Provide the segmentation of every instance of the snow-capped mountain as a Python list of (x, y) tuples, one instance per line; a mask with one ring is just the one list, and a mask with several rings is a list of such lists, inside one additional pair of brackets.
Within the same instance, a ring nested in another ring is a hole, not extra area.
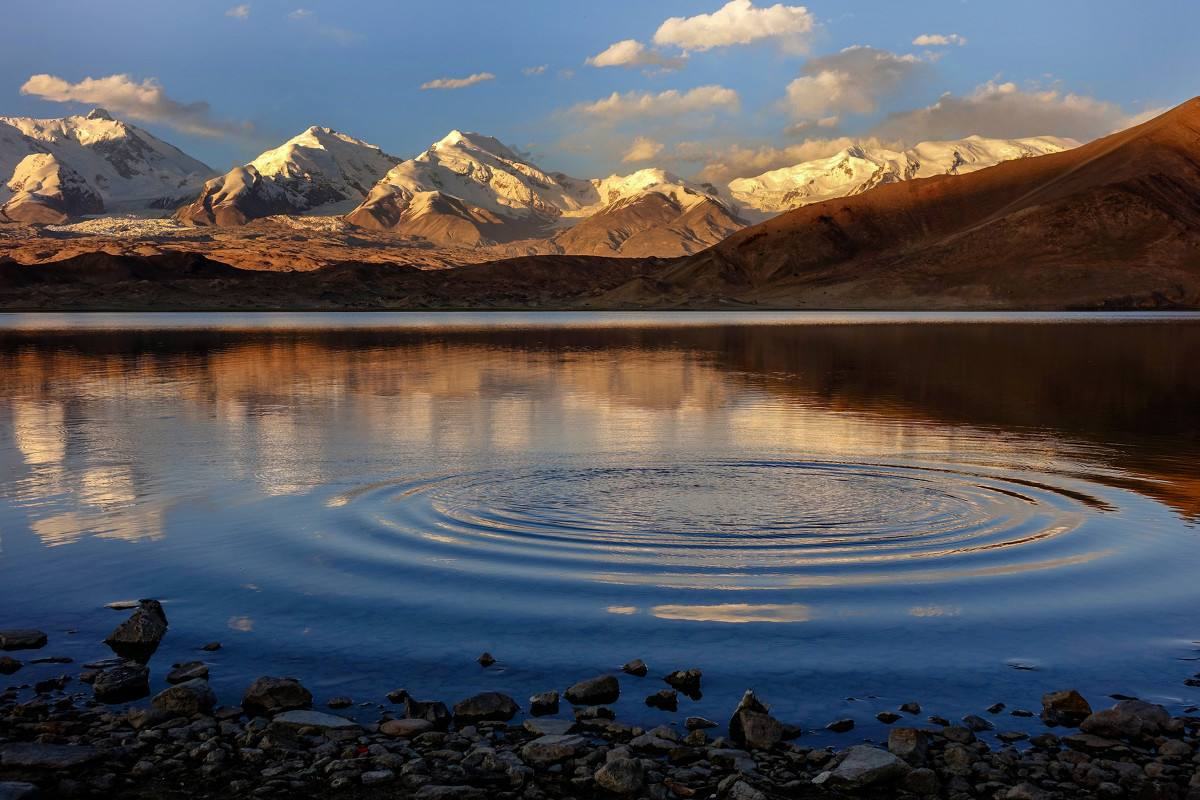
[(730, 181), (729, 192), (732, 198), (746, 208), (765, 213), (778, 213), (814, 203), (862, 193), (881, 184), (948, 174), (964, 174), (993, 166), (1004, 161), (1056, 153), (1079, 146), (1075, 140), (1047, 136), (1019, 139), (989, 139), (973, 135), (963, 140), (922, 143), (904, 151), (856, 146), (844, 150), (828, 158), (805, 162), (752, 177)]
[(520, 242), (519, 251), (644, 255), (639, 236), (651, 227), (664, 229), (654, 255), (674, 255), (694, 252), (742, 226), (711, 188), (688, 183), (662, 170), (646, 169), (630, 175), (588, 180), (542, 170), (493, 137), (453, 131), (417, 157), (396, 165), (371, 191), (366, 200), (346, 217), (349, 222), (366, 228), (392, 231), (446, 245), (477, 247)]
[(101, 108), (87, 114), (55, 119), (0, 117), (0, 214), (20, 221), (57, 222), (72, 216), (110, 212), (129, 212), (172, 208), (193, 194), (214, 173), (208, 166), (135, 126), (116, 120)]
[(314, 126), (276, 148), (265, 152), (252, 161), (206, 183), (194, 202), (178, 211), (176, 216), (183, 221), (199, 225), (244, 224), (252, 219), (277, 214), (341, 214), (361, 203), (372, 186), (400, 160), (385, 153), (376, 146), (328, 128)]

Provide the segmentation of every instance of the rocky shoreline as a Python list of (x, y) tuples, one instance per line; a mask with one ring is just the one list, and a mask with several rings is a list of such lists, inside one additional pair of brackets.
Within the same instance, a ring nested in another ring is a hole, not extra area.
[[(767, 800), (774, 798), (871, 797), (1030, 800), (1073, 798), (1200, 800), (1200, 717), (1194, 707), (1175, 717), (1165, 707), (1123, 697), (1112, 708), (1097, 710), (1074, 689), (1047, 692), (1040, 713), (1045, 732), (996, 731), (1003, 703), (955, 723), (938, 717), (921, 718), (921, 706), (910, 702), (877, 718), (890, 727), (886, 744), (854, 743), (853, 720), (837, 720), (824, 727), (847, 738), (846, 749), (805, 746), (805, 730), (775, 717), (753, 691), (747, 691), (726, 722), (692, 716), (649, 730), (621, 722), (608, 707), (625, 691), (646, 692), (646, 706), (678, 712), (680, 695), (699, 696), (704, 676), (698, 668), (679, 670), (657, 679), (640, 659), (626, 664), (621, 673), (596, 676), (532, 696), (525, 705), (500, 692), (484, 692), (452, 704), (417, 698), (401, 688), (388, 694), (386, 703), (358, 702), (358, 712), (378, 712), (368, 724), (331, 712), (357, 705), (349, 698), (331, 698), (326, 711), (313, 709), (313, 695), (295, 678), (265, 676), (253, 681), (236, 705), (219, 705), (203, 661), (174, 664), (166, 677), (169, 687), (151, 697), (149, 663), (169, 624), (160, 603), (149, 599), (127, 606), (133, 613), (105, 640), (116, 656), (87, 663), (75, 672), (69, 658), (29, 658), (29, 664), (62, 664), (66, 673), (31, 684), (20, 684), (24, 656), (47, 646), (49, 637), (37, 630), (0, 630), (0, 674), (17, 683), (0, 690), (0, 800), (47, 798), (387, 797), (432, 800), (503, 798), (617, 798)], [(485, 668), (496, 661), (486, 652), (478, 661)], [(1016, 709), (1012, 717), (1033, 717), (1033, 712)], [(1187, 682), (1200, 687), (1200, 674)]]

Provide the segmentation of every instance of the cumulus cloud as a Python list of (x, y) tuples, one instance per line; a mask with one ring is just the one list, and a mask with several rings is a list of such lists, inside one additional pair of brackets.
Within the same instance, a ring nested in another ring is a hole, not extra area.
[(548, 68), (547, 64), (540, 65), (523, 68), (522, 73), (527, 76), (535, 76), (544, 74)]
[(489, 72), (473, 73), (465, 78), (441, 78), (429, 81), (419, 86), (423, 90), (451, 90), (464, 88), (484, 82), (494, 80), (496, 76)]
[(302, 8), (298, 8), (288, 13), (288, 18), (294, 20), (302, 20), (310, 18), (314, 16), (314, 12), (308, 9)]
[(705, 51), (715, 48), (749, 44), (770, 39), (791, 52), (804, 52), (815, 24), (814, 16), (803, 6), (786, 6), (781, 3), (768, 7), (756, 7), (751, 0), (730, 0), (716, 12), (688, 17), (672, 17), (663, 22), (654, 35), (654, 43), (661, 46), (675, 46), (687, 51)]
[(634, 39), (627, 39), (615, 43), (597, 55), (587, 59), (585, 63), (591, 66), (600, 68), (607, 67), (657, 67), (664, 70), (676, 70), (684, 65), (685, 59), (678, 57), (667, 57), (656, 51), (648, 49), (640, 42)]
[(209, 104), (204, 102), (184, 103), (170, 98), (160, 84), (152, 77), (139, 82), (124, 73), (98, 78), (87, 77), (76, 83), (48, 74), (37, 74), (30, 77), (20, 88), (20, 93), (55, 102), (73, 102), (104, 107), (120, 117), (145, 122), (163, 124), (185, 133), (206, 136), (219, 136), (234, 132), (245, 132), (249, 126), (220, 121), (212, 118)]
[(613, 121), (632, 118), (674, 116), (696, 112), (720, 110), (735, 112), (740, 106), (740, 98), (735, 90), (716, 85), (708, 85), (694, 88), (685, 92), (671, 90), (655, 93), (633, 91), (623, 94), (615, 92), (610, 96), (591, 103), (585, 103), (575, 106), (572, 111)]
[(952, 46), (950, 45), (965, 46), (967, 43), (967, 39), (957, 34), (923, 34), (918, 36), (913, 40), (912, 44), (916, 46), (924, 46), (928, 47), (937, 46)]
[(1052, 135), (1087, 141), (1141, 122), (1147, 115), (1128, 115), (1118, 104), (1083, 95), (1062, 92), (1058, 88), (1025, 90), (1010, 82), (993, 82), (984, 83), (966, 96), (945, 94), (934, 104), (924, 108), (890, 115), (877, 128), (877, 135), (912, 142), (935, 139), (955, 139), (975, 134), (1001, 138)]
[(228, 9), (225, 13), (226, 16), (241, 20), (247, 19), (250, 15), (251, 8), (249, 4), (240, 4)]
[(631, 145), (622, 158), (623, 163), (645, 162), (653, 159), (663, 151), (664, 147), (662, 143), (648, 137), (640, 136), (635, 138)]
[(788, 84), (784, 105), (794, 118), (802, 120), (817, 120), (844, 113), (865, 114), (876, 110), (880, 99), (917, 77), (928, 65), (914, 55), (901, 55), (871, 47), (853, 46), (835, 54), (807, 60), (801, 71), (801, 75)]

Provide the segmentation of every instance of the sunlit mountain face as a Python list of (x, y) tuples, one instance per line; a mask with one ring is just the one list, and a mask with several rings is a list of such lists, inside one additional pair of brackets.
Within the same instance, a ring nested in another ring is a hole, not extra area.
[[(381, 652), (434, 695), (467, 688), (441, 664), (484, 647), (518, 659), (537, 654), (546, 671), (514, 678), (531, 691), (553, 671), (638, 657), (703, 664), (714, 677), (710, 711), (716, 715), (746, 685), (771, 685), (782, 661), (809, 674), (815, 691), (777, 695), (796, 713), (838, 714), (840, 698), (868, 693), (878, 668), (906, 691), (953, 676), (950, 701), (973, 702), (969, 680), (1027, 691), (1007, 662), (1021, 658), (1086, 679), (1113, 665), (1077, 655), (1097, 619), (1122, 643), (1121, 668), (1151, 685), (1190, 605), (1200, 493), (1192, 466), (1198, 453), (1200, 324), (1074, 318), (1069, 324), (927, 322), (902, 325), (883, 314), (866, 325), (835, 315), (802, 325), (795, 317), (729, 316), (695, 326), (679, 315), (655, 322), (579, 316), (564, 328), (545, 318), (511, 315), (438, 326), (435, 318), (385, 317), (347, 329), (289, 327), (168, 329), (148, 317), (129, 330), (8, 331), (0, 340), (0, 461), (10, 478), (0, 490), (0, 594), (53, 621), (129, 595), (171, 597), (180, 641), (242, 636), (255, 647), (213, 680), (235, 682), (272, 664), (299, 664), (371, 691), (393, 680), (370, 667)], [(356, 643), (396, 617), (407, 619), (404, 642), (382, 642), (368, 657)], [(767, 662), (742, 657), (748, 647), (782, 655)], [(924, 654), (934, 647), (952, 656), (932, 668)], [(33, 581), (61, 584), (53, 594), (35, 592)]]

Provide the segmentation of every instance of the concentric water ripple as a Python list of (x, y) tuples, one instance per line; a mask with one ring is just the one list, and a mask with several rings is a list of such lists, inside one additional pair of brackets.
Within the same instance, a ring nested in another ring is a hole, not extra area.
[(371, 548), (369, 555), (471, 572), (518, 575), (545, 579), (642, 584), (685, 588), (754, 589), (945, 580), (977, 575), (1008, 574), (1087, 562), (1106, 555), (1105, 547), (1076, 534), (1089, 517), (1106, 512), (1106, 503), (1077, 486), (1055, 486), (1039, 475), (1039, 480), (931, 465), (827, 462), (725, 461), (675, 466), (573, 466), (480, 471), (375, 484), (336, 497), (328, 504), (359, 519), (373, 542), (340, 542), (343, 548)]

